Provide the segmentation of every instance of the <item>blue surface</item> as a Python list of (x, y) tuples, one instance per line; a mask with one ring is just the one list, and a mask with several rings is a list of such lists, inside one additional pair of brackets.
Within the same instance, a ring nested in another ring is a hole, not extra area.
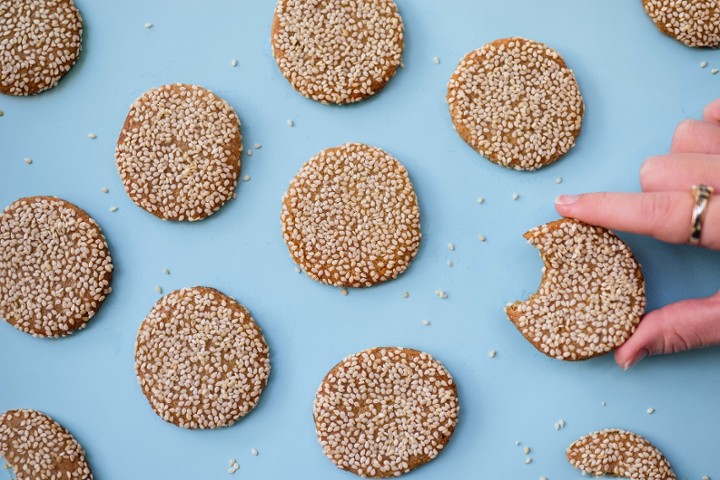
[[(268, 45), (274, 0), (212, 1), (76, 0), (85, 20), (84, 50), (79, 62), (57, 88), (31, 98), (0, 97), (0, 205), (4, 206), (25, 195), (57, 195), (81, 206), (100, 223), (109, 241), (116, 268), (112, 294), (86, 330), (61, 340), (37, 340), (0, 321), (0, 411), (17, 407), (41, 409), (68, 427), (85, 447), (97, 479), (354, 478), (326, 460), (315, 438), (311, 407), (316, 388), (327, 371), (345, 355), (376, 345), (400, 345), (426, 350), (442, 361), (458, 381), (462, 414), (455, 435), (438, 459), (408, 475), (407, 479), (582, 478), (565, 462), (564, 449), (576, 438), (598, 428), (621, 427), (646, 435), (667, 454), (680, 478), (720, 477), (720, 416), (716, 407), (720, 392), (720, 350), (713, 349), (646, 360), (624, 373), (609, 356), (577, 364), (549, 360), (523, 339), (503, 313), (505, 303), (531, 294), (540, 280), (541, 260), (521, 236), (526, 229), (556, 218), (552, 200), (557, 194), (599, 190), (638, 190), (637, 173), (643, 158), (667, 151), (675, 124), (685, 117), (699, 117), (704, 105), (719, 95), (720, 76), (711, 76), (709, 68), (720, 67), (720, 52), (690, 49), (658, 33), (637, 0), (501, 0), (397, 0), (406, 28), (405, 66), (382, 93), (366, 102), (342, 108), (319, 105), (296, 94), (277, 69)], [(396, 281), (343, 295), (296, 272), (280, 234), (280, 198), (293, 175), (316, 151), (349, 141), (365, 142), (388, 150), (407, 166), (419, 197), (424, 235), (421, 250), (410, 269)], [(132, 369), (136, 329), (157, 299), (155, 284), (167, 291), (201, 284), (218, 288), (247, 306), (264, 331), (271, 349), (272, 377), (257, 409), (232, 427), (213, 431), (184, 431), (157, 418), (143, 397)], [(253, 179), (239, 184), (238, 197), (204, 222), (164, 223), (133, 204), (124, 191), (114, 165), (113, 148), (130, 103), (149, 88), (175, 82), (198, 83), (218, 93), (235, 108), (243, 122), (244, 145), (263, 144), (252, 157), (243, 159), (243, 172)], [(555, 165), (528, 175), (492, 165), (466, 146), (452, 129), (444, 97), (447, 81), (462, 55), (496, 38), (519, 35), (542, 41), (559, 50), (576, 73), (588, 110), (576, 149)], [(651, 309), (682, 298), (712, 294), (720, 285), (720, 254), (624, 235), (645, 267)], [(241, 467), (234, 477), (227, 476), (228, 460), (235, 456)], [(532, 448), (530, 466), (515, 439)], [(441, 301), (433, 293), (445, 289), (450, 298)], [(568, 423), (563, 431), (552, 428), (560, 418)]]

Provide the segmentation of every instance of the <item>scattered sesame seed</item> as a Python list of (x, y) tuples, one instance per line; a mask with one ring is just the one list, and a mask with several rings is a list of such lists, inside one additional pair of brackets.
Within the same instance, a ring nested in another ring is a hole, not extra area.
[(655, 409), (651, 407), (646, 410), (647, 414), (653, 414), (655, 411)]
[(431, 325), (430, 324), (430, 321), (426, 319), (421, 321), (422, 325), (427, 326)]
[(228, 469), (228, 473), (231, 474), (232, 474), (236, 473), (239, 468), (239, 466), (237, 465), (233, 465)]
[(706, 61), (702, 61), (700, 64), (700, 68), (704, 68), (703, 69), (707, 67), (708, 66), (708, 62)]
[(116, 212), (118, 209), (118, 207), (114, 206), (113, 206), (109, 208), (109, 211), (112, 212)]
[(545, 476), (541, 476), (540, 478), (539, 476), (539, 480), (547, 480), (549, 479)]
[(295, 268), (294, 266), (294, 270), (297, 274), (301, 273), (301, 269), (300, 268), (296, 266)]
[(247, 151), (247, 155), (248, 157), (252, 157), (253, 153), (253, 150), (252, 149), (248, 149)]
[(295, 126), (294, 120), (290, 119), (287, 120), (287, 125), (290, 127), (294, 127), (294, 124)]
[(238, 63), (239, 62), (235, 59), (232, 59), (230, 64), (231, 64), (232, 67), (237, 67)]
[(561, 177), (557, 177), (555, 181), (556, 184), (561, 184), (563, 182), (563, 178)]
[(521, 442), (518, 440), (517, 439), (514, 443), (516, 447), (517, 446), (521, 445)]
[(252, 448), (251, 451), (251, 455), (254, 456), (258, 456), (259, 453), (257, 449), (256, 448)]
[(529, 464), (532, 463), (532, 458), (529, 457), (525, 459), (525, 464)]
[(236, 464), (237, 464), (237, 460), (235, 458), (231, 458), (229, 462), (229, 465), (232, 466)]
[(348, 294), (348, 290), (346, 288), (342, 287), (340, 290), (340, 291), (343, 296), (347, 296)]
[(453, 262), (451, 260), (447, 260), (447, 265), (448, 267), (452, 267), (453, 266)]
[(518, 193), (514, 193), (512, 197), (513, 200), (516, 201), (520, 198), (520, 195)]
[(711, 70), (711, 74), (714, 75), (718, 74), (718, 73), (720, 70), (716, 68), (715, 68)]
[(558, 423), (561, 429), (565, 427), (565, 422), (562, 418)]
[(448, 245), (448, 249), (452, 251), (456, 250), (455, 249), (455, 245), (453, 243), (449, 243)]
[(489, 353), (489, 357), (491, 358), (495, 358), (497, 353), (495, 350), (491, 350)]
[(155, 286), (155, 290), (158, 294), (162, 294), (163, 290), (161, 286)]
[(4, 111), (0, 110), (0, 117), (4, 116)]
[(478, 197), (476, 201), (477, 201), (478, 204), (483, 204), (485, 200), (484, 197)]
[(449, 296), (444, 291), (440, 290), (436, 290), (435, 294), (441, 299), (445, 299)]
[(602, 407), (605, 407), (607, 405), (605, 401), (602, 401), (601, 404)]
[(483, 235), (479, 235), (478, 239), (480, 240), (478, 241), (484, 242), (486, 241), (486, 237)]
[(530, 447), (526, 446), (525, 448), (524, 446), (524, 452), (526, 455), (530, 453), (531, 451)]
[(440, 60), (439, 57), (435, 56), (433, 59), (434, 64), (440, 64)]
[(410, 295), (408, 291), (405, 291), (403, 294), (403, 298), (405, 299), (409, 298), (409, 294)]
[(250, 175), (246, 175), (242, 177), (242, 180), (245, 182), (247, 182), (251, 180), (251, 176)]
[(145, 28), (148, 29), (152, 28), (153, 27), (153, 23), (149, 22), (146, 22), (144, 25)]
[(24, 158), (24, 162), (29, 165), (30, 164), (32, 164), (33, 160), (30, 158), (26, 158), (28, 157)]
[(262, 144), (258, 143), (256, 143), (252, 146), (257, 150), (262, 148)]
[(170, 275), (170, 272), (168, 268), (163, 268), (163, 273), (166, 275)]
[(89, 139), (96, 139), (97, 137), (98, 136), (94, 133), (90, 133), (87, 135)]
[(711, 480), (709, 476), (706, 475), (702, 477), (702, 480)]

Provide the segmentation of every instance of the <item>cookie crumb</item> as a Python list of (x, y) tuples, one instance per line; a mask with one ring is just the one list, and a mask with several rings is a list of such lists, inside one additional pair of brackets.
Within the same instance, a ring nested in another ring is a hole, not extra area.
[(144, 25), (145, 28), (148, 29), (152, 28), (153, 27), (153, 23), (149, 22), (146, 22)]
[(423, 326), (428, 326), (430, 325), (430, 321), (425, 319), (426, 320), (422, 320), (422, 322), (421, 322)]
[(439, 63), (440, 65), (440, 61), (439, 57), (435, 56), (433, 59), (434, 64), (438, 65)]
[(700, 68), (704, 68), (703, 69), (707, 67), (708, 66), (708, 62), (706, 61), (702, 61), (700, 64)]
[(512, 197), (513, 200), (516, 201), (520, 198), (520, 195), (518, 193), (514, 193)]
[(405, 299), (409, 298), (409, 294), (410, 295), (408, 291), (405, 291), (403, 294), (403, 298)]
[(476, 201), (477, 201), (478, 204), (483, 204), (485, 200), (484, 197), (480, 196), (481, 197), (478, 197)]
[(489, 353), (489, 357), (491, 358), (495, 358), (497, 353), (495, 350), (491, 350)]
[(448, 249), (452, 251), (456, 250), (455, 249), (455, 245), (453, 243), (449, 243), (448, 245)]
[(29, 165), (32, 164), (33, 160), (30, 158), (26, 158), (28, 157), (24, 158), (24, 162)]
[(646, 410), (647, 414), (653, 414), (655, 411), (655, 409), (651, 407)]
[(561, 177), (557, 177), (555, 181), (556, 184), (561, 184), (563, 182), (563, 178)]
[(118, 207), (114, 206), (113, 206), (109, 208), (109, 211), (112, 212), (116, 212), (118, 209)]
[(231, 67), (237, 67), (238, 63), (238, 62), (236, 59), (232, 59), (230, 63), (231, 65)]
[(97, 137), (98, 136), (94, 133), (90, 133), (87, 135), (89, 139), (96, 139)]
[(293, 127), (294, 125), (294, 121), (291, 119), (289, 119), (287, 120), (287, 124), (289, 127)]
[(344, 287), (340, 289), (340, 291), (343, 296), (347, 296), (348, 294), (348, 290)]
[(155, 286), (155, 290), (158, 294), (162, 294), (163, 291), (161, 286)]
[(252, 448), (251, 451), (251, 455), (254, 456), (258, 456), (259, 453), (257, 449), (256, 448)]

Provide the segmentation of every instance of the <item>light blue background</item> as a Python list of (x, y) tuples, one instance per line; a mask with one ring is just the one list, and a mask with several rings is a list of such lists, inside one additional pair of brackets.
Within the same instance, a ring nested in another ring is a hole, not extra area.
[[(228, 459), (236, 457), (241, 467), (232, 479), (351, 478), (325, 458), (315, 439), (311, 408), (314, 392), (326, 372), (344, 356), (375, 345), (400, 345), (426, 350), (443, 362), (458, 381), (462, 415), (454, 437), (438, 459), (408, 475), (411, 479), (582, 478), (565, 461), (565, 446), (590, 431), (610, 427), (628, 428), (649, 437), (668, 455), (680, 478), (720, 477), (720, 368), (720, 350), (713, 349), (646, 360), (626, 373), (609, 356), (582, 363), (564, 363), (546, 358), (523, 339), (503, 313), (505, 303), (531, 294), (540, 280), (541, 258), (520, 236), (526, 229), (556, 218), (552, 200), (557, 194), (599, 190), (638, 190), (637, 171), (644, 158), (667, 151), (675, 124), (685, 117), (699, 117), (705, 104), (720, 95), (720, 76), (711, 76), (709, 68), (720, 67), (720, 51), (692, 50), (658, 33), (643, 11), (640, 0), (442, 0), (398, 0), (406, 29), (405, 65), (382, 93), (366, 102), (342, 108), (321, 105), (299, 96), (280, 74), (270, 53), (269, 36), (274, 0), (148, 1), (76, 0), (86, 22), (82, 58), (57, 88), (31, 98), (0, 97), (0, 204), (4, 206), (25, 195), (57, 195), (81, 206), (100, 223), (109, 241), (116, 270), (110, 297), (86, 330), (61, 340), (37, 340), (0, 321), (0, 411), (17, 407), (41, 409), (66, 426), (86, 448), (96, 479), (227, 479)], [(409, 270), (396, 281), (345, 296), (296, 272), (280, 234), (280, 198), (293, 175), (316, 151), (349, 141), (365, 142), (386, 149), (406, 165), (419, 195), (424, 236), (421, 251)], [(155, 284), (167, 291), (194, 285), (214, 286), (244, 303), (262, 327), (272, 351), (273, 374), (257, 409), (232, 427), (213, 431), (185, 431), (162, 421), (151, 410), (139, 388), (132, 368), (136, 329), (158, 297)], [(123, 190), (113, 159), (114, 144), (130, 104), (148, 88), (174, 82), (199, 83), (225, 98), (241, 116), (245, 147), (261, 142), (262, 149), (243, 159), (243, 172), (253, 179), (239, 185), (237, 198), (207, 220), (191, 224), (162, 222), (133, 204)], [(576, 73), (588, 108), (577, 147), (555, 165), (529, 175), (497, 167), (476, 154), (453, 132), (444, 98), (448, 79), (462, 55), (490, 41), (506, 36), (525, 36), (556, 47)], [(720, 286), (720, 254), (624, 235), (644, 266), (651, 309), (682, 298), (713, 294)], [(530, 466), (515, 439), (532, 448)], [(568, 423), (559, 433), (552, 426), (561, 418)], [(437, 289), (448, 291), (447, 301), (433, 295)]]

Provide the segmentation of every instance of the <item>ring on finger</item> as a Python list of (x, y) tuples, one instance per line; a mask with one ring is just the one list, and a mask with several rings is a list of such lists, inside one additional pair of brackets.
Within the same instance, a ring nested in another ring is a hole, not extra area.
[(689, 241), (692, 244), (699, 244), (702, 233), (703, 226), (707, 211), (709, 201), (714, 191), (712, 187), (700, 184), (702, 185), (694, 185), (692, 188), (692, 192), (694, 203), (692, 212), (691, 231)]

